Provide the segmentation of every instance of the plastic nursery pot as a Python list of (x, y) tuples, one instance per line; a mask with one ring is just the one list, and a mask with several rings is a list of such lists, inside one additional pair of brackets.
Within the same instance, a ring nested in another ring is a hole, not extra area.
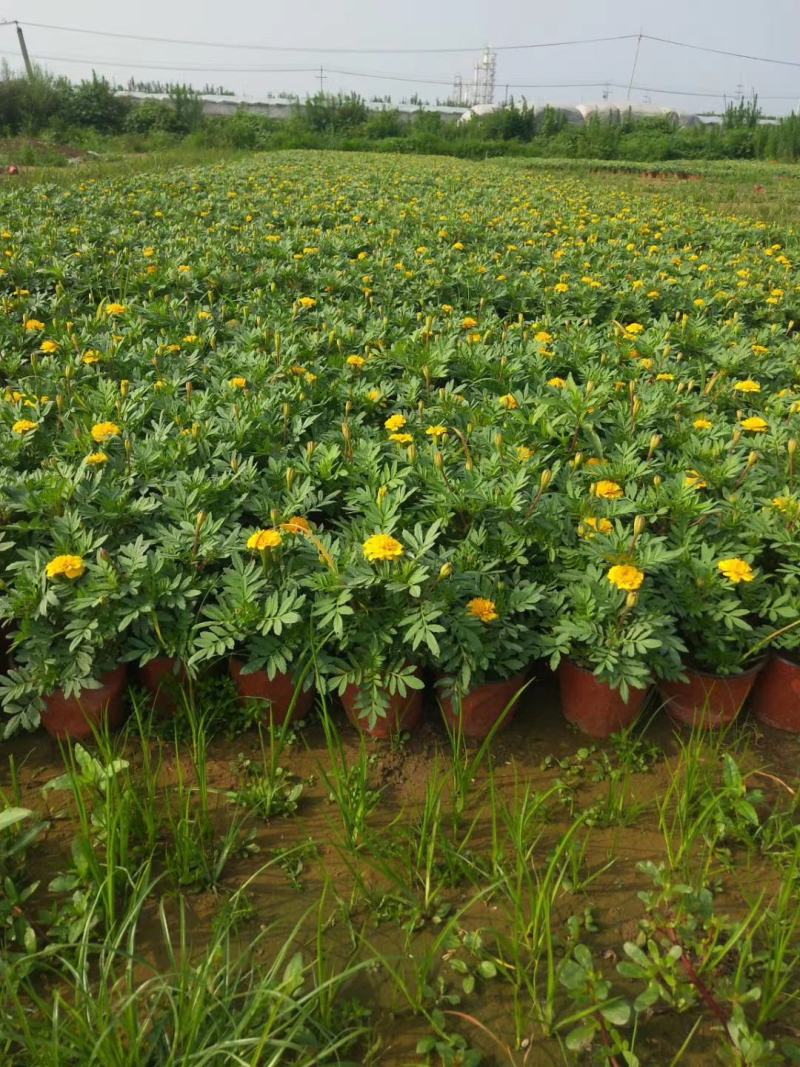
[(749, 670), (733, 675), (725, 676), (686, 667), (684, 671), (687, 677), (687, 682), (659, 682), (659, 690), (665, 701), (667, 711), (674, 720), (693, 727), (700, 726), (712, 729), (722, 728), (735, 720), (748, 696), (763, 665), (761, 661)]
[(565, 719), (579, 728), (583, 733), (596, 738), (605, 738), (630, 726), (638, 717), (649, 695), (650, 689), (630, 689), (627, 702), (622, 699), (620, 692), (599, 679), (589, 670), (581, 667), (569, 660), (562, 659), (558, 669), (562, 713)]
[(412, 731), (420, 721), (423, 711), (423, 689), (407, 689), (404, 697), (397, 693), (388, 697), (388, 705), (385, 716), (377, 718), (373, 726), (369, 725), (368, 717), (361, 717), (355, 703), (360, 691), (356, 684), (350, 684), (340, 698), (350, 723), (367, 735), (380, 740), (386, 740), (400, 733)]
[(800, 733), (800, 664), (786, 657), (773, 653), (753, 686), (750, 703), (754, 713), (760, 722), (775, 728), (795, 733)]
[(512, 700), (515, 701), (505, 714), (501, 728), (508, 726), (515, 716), (518, 703), (514, 698), (526, 681), (526, 673), (522, 672), (507, 680), (486, 683), (472, 690), (461, 698), (461, 709), (459, 714), (457, 701), (450, 695), (442, 695), (440, 699), (443, 716), (446, 722), (452, 730), (456, 731), (460, 728), (464, 736), (474, 739), (483, 739), (487, 737)]
[(302, 720), (307, 715), (313, 706), (315, 691), (313, 687), (298, 692), (295, 699), (297, 683), (291, 674), (278, 674), (271, 681), (265, 671), (243, 672), (244, 662), (232, 656), (229, 662), (229, 672), (237, 689), (240, 705), (245, 706), (250, 700), (258, 700), (267, 703), (266, 716), (267, 720), (271, 717), (273, 725), (280, 726), (285, 722), (291, 709), (293, 719)]
[(156, 712), (166, 715), (173, 715), (182, 705), (182, 695), (189, 681), (185, 667), (175, 657), (155, 657), (139, 668), (139, 680), (152, 699), (152, 706)]
[(77, 697), (66, 697), (62, 689), (58, 689), (44, 698), (45, 708), (41, 717), (42, 724), (47, 732), (56, 739), (70, 738), (80, 740), (91, 738), (94, 730), (105, 724), (111, 729), (119, 729), (125, 718), (124, 700), (127, 676), (127, 666), (123, 664), (103, 676), (99, 689), (83, 689)]

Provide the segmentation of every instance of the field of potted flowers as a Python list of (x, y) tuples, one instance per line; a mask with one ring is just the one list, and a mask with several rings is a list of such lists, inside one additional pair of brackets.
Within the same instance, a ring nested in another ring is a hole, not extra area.
[(55, 734), (81, 732), (102, 709), (120, 717), (126, 682), (184, 687), (210, 669), (228, 669), (242, 696), (268, 700), (278, 721), (319, 692), (340, 698), (353, 721), (383, 734), (419, 718), (423, 688), (437, 695), (447, 719), (480, 736), (512, 711), (520, 689), (548, 665), (559, 672), (565, 717), (600, 736), (631, 723), (651, 690), (677, 721), (721, 724), (736, 716), (755, 682), (757, 712), (774, 725), (800, 730), (800, 499), (797, 446), (800, 429), (800, 296), (795, 252), (764, 225), (667, 205), (646, 216), (625, 194), (595, 193), (573, 180), (470, 169), (444, 161), (372, 162), (366, 169), (333, 155), (314, 162), (289, 155), (275, 168), (250, 163), (6, 192), (1, 206), (0, 613), (9, 664), (0, 684), (5, 736), (43, 724)]
[(176, 1067), (193, 1064), (305, 1067), (707, 1067), (775, 1067), (800, 1063), (800, 804), (796, 736), (800, 731), (800, 286), (793, 230), (710, 212), (668, 192), (643, 199), (595, 179), (502, 163), (288, 152), (177, 171), (10, 186), (0, 191), (0, 1060), (7, 1067)]

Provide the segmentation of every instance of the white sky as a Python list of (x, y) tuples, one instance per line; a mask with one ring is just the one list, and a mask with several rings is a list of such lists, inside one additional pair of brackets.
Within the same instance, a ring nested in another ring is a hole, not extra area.
[[(0, 19), (20, 19), (32, 58), (49, 69), (78, 81), (96, 71), (119, 82), (135, 79), (219, 84), (254, 99), (286, 90), (304, 95), (319, 88), (319, 65), (325, 67), (325, 91), (355, 90), (367, 97), (390, 94), (396, 102), (416, 92), (424, 99), (446, 98), (456, 72), (469, 79), (484, 43), (499, 46), (643, 32), (690, 43), (800, 63), (800, 0), (771, 0), (770, 4), (741, 0), (565, 0), (543, 3), (530, 0), (299, 0), (280, 4), (273, 0), (227, 0), (213, 4), (200, 0), (132, 0), (127, 4), (89, 0), (0, 0)], [(635, 84), (646, 88), (714, 93), (714, 98), (670, 95), (634, 88), (630, 99), (695, 111), (717, 110), (741, 88), (748, 95), (755, 88), (768, 114), (799, 110), (800, 66), (781, 66), (681, 49), (646, 40), (641, 45)], [(547, 101), (570, 103), (600, 99), (603, 87), (549, 88), (513, 88), (514, 84), (617, 82), (624, 87), (610, 89), (611, 98), (624, 100), (637, 42), (627, 41), (498, 53), (496, 100), (509, 93), (535, 104)], [(78, 28), (251, 46), (239, 49), (114, 39), (31, 26), (36, 22)], [(285, 52), (253, 50), (252, 45), (277, 45), (296, 48), (467, 48), (475, 51), (452, 54), (328, 54), (318, 51)], [(0, 57), (19, 66), (15, 27), (0, 25)], [(406, 79), (430, 79), (441, 84), (371, 78), (365, 74), (397, 75)]]

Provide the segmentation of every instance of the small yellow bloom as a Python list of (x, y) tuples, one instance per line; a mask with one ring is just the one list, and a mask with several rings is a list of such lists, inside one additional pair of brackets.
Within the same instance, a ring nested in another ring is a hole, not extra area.
[(24, 324), (24, 329), (29, 332), (37, 332), (45, 329), (45, 324), (39, 320), (29, 319)]
[(365, 558), (370, 561), (388, 561), (397, 559), (404, 554), (404, 549), (401, 543), (391, 536), (384, 534), (376, 534), (367, 539), (363, 544), (362, 548)]
[(761, 387), (759, 383), (750, 379), (747, 379), (738, 381), (733, 385), (734, 391), (744, 393), (757, 393), (761, 391)]
[(622, 487), (614, 481), (608, 480), (599, 480), (594, 487), (594, 493), (598, 498), (610, 500), (614, 500), (621, 499), (624, 495)]
[(506, 395), (499, 397), (499, 404), (507, 410), (516, 410), (519, 406), (517, 399), (511, 394), (506, 394)]
[(635, 591), (640, 589), (645, 577), (644, 572), (632, 565), (617, 565), (610, 568), (607, 578), (613, 585), (622, 590), (629, 591)]
[(516, 447), (517, 458), (522, 462), (527, 462), (532, 458), (534, 453), (529, 447), (522, 445)]
[(366, 359), (359, 355), (349, 355), (346, 360), (346, 365), (357, 368), (361, 368), (365, 365)]
[(16, 434), (22, 435), (38, 428), (38, 424), (37, 422), (25, 419), (19, 419), (12, 426), (12, 431)]
[(707, 483), (697, 470), (691, 470), (685, 475), (684, 484), (689, 487), (697, 489), (707, 488)]
[(97, 350), (91, 349), (85, 352), (82, 357), (82, 362), (86, 365), (92, 365), (98, 363), (101, 357), (101, 353)]
[(106, 305), (104, 309), (107, 316), (116, 316), (123, 315), (127, 310), (127, 306), (120, 303), (113, 303), (113, 302)]
[(645, 327), (641, 324), (634, 322), (624, 327), (624, 332), (633, 336), (637, 336), (645, 331)]
[(199, 339), (197, 335), (193, 334), (189, 334), (182, 338), (182, 342), (186, 344), (196, 344)]
[(121, 428), (116, 424), (112, 422), (102, 422), (92, 426), (91, 431), (91, 435), (94, 441), (101, 444), (106, 442), (112, 438), (121, 435)]
[(302, 533), (307, 534), (311, 532), (311, 526), (309, 522), (305, 517), (297, 516), (293, 516), (284, 523), (280, 524), (280, 529), (290, 534), (298, 534)]
[(57, 351), (60, 347), (58, 342), (51, 340), (44, 340), (39, 349), (44, 353), (51, 354)]
[(656, 375), (656, 381), (670, 382), (674, 381), (674, 375), (670, 373), (663, 372)]
[(190, 266), (185, 264), (178, 265), (178, 271), (181, 273), (186, 273), (190, 272), (191, 268)]
[(569, 289), (569, 284), (562, 282), (558, 282), (554, 287), (554, 291), (560, 294), (568, 293)]
[(372, 389), (368, 392), (367, 396), (370, 401), (374, 403), (380, 401), (382, 396), (381, 392), (377, 389)]
[(229, 379), (229, 385), (233, 388), (242, 390), (247, 387), (247, 378), (240, 376), (236, 376)]
[(538, 344), (546, 346), (553, 342), (553, 335), (547, 331), (542, 330), (535, 333), (534, 339)]
[(86, 567), (82, 557), (75, 555), (58, 555), (46, 565), (46, 577), (51, 578), (62, 576), (72, 580), (78, 579), (85, 573)]
[(566, 382), (562, 377), (555, 376), (547, 381), (547, 385), (555, 388), (560, 389), (565, 386)]
[(399, 444), (410, 444), (413, 440), (413, 434), (400, 432), (401, 433), (392, 433), (388, 436), (390, 440)]
[(96, 466), (102, 465), (108, 462), (109, 457), (104, 451), (96, 451), (86, 456), (84, 461), (87, 465)]
[(473, 317), (467, 316), (462, 319), (462, 327), (466, 330), (470, 330), (475, 328), (478, 324), (477, 320)]
[(762, 433), (767, 431), (769, 427), (767, 421), (758, 416), (751, 416), (741, 421), (742, 428), (750, 432), (758, 433)]
[(406, 424), (406, 417), (401, 414), (395, 414), (390, 416), (385, 420), (384, 425), (385, 429), (389, 431), (394, 432), (401, 430)]
[(695, 429), (702, 430), (710, 429), (713, 424), (709, 419), (703, 417), (699, 417), (693, 421), (693, 425)]
[(264, 551), (277, 548), (281, 545), (282, 541), (281, 534), (275, 529), (263, 529), (255, 532), (248, 539), (246, 544), (248, 549), (255, 551)]
[(588, 539), (593, 538), (597, 532), (606, 535), (613, 533), (613, 526), (610, 520), (606, 518), (590, 517), (584, 519), (582, 523), (578, 526), (578, 535)]
[(298, 299), (297, 304), (301, 307), (305, 309), (310, 309), (316, 307), (317, 303), (316, 299), (309, 297), (302, 297)]
[(467, 605), (467, 612), (472, 616), (487, 624), (499, 618), (496, 608), (495, 602), (490, 599), (477, 597), (470, 600)]
[(753, 581), (755, 574), (750, 564), (743, 560), (738, 558), (729, 558), (718, 562), (718, 567), (722, 574), (734, 584)]
[(437, 439), (441, 436), (447, 433), (447, 427), (443, 425), (438, 424), (427, 427), (426, 431), (426, 435), (430, 436), (435, 439)]
[(773, 507), (782, 512), (787, 512), (796, 503), (792, 497), (784, 496), (782, 497), (776, 497), (772, 499), (771, 503)]

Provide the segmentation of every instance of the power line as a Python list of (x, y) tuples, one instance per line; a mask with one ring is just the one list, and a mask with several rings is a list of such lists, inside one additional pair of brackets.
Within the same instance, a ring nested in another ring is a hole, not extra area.
[[(312, 46), (296, 46), (249, 44), (164, 37), (90, 29), (29, 21), (22, 21), (23, 26), (92, 36), (157, 43), (165, 43), (179, 45), (257, 51), (346, 54), (447, 54), (470, 53), (481, 51), (484, 46), (458, 47), (388, 48)], [(800, 68), (800, 62), (734, 51), (643, 33), (630, 33), (576, 39), (492, 46), (492, 51), (511, 51), (573, 46), (642, 39), (672, 46), (756, 62), (760, 62)], [(17, 20), (7, 20), (10, 25)]]
[[(486, 46), (434, 48), (361, 48), (318, 46), (290, 46), (230, 43), (135, 34), (80, 28), (28, 21), (23, 21), (23, 26), (94, 36), (159, 43), (244, 50), (354, 54), (414, 54), (429, 53), (448, 54), (480, 52)], [(637, 33), (569, 40), (509, 45), (493, 46), (491, 51), (506, 51), (582, 45), (633, 39)]]

